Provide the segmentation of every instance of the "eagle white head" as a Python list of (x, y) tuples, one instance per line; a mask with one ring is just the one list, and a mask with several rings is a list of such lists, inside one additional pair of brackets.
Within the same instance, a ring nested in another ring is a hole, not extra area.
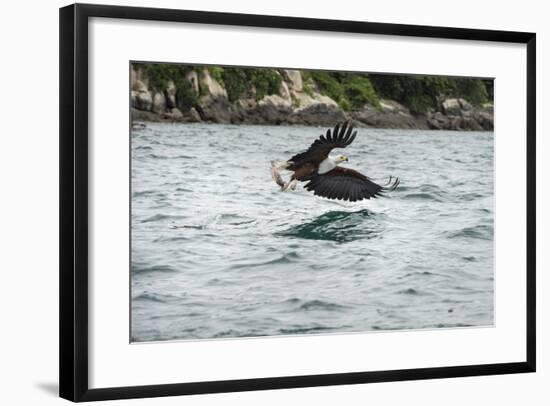
[(332, 160), (337, 164), (344, 162), (348, 162), (349, 160), (349, 158), (347, 156), (343, 155), (339, 155), (335, 157), (332, 157)]
[(323, 160), (319, 166), (318, 173), (320, 174), (324, 174), (330, 171), (336, 167), (339, 164), (343, 162), (348, 162), (349, 160), (347, 156), (343, 155), (340, 155), (336, 156), (328, 156), (324, 161)]

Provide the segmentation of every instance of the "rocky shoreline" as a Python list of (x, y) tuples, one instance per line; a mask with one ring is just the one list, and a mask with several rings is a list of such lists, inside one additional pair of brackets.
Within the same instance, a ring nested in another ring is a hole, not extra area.
[(168, 79), (162, 89), (156, 89), (149, 84), (149, 79), (138, 69), (131, 68), (131, 118), (136, 121), (169, 122), (205, 122), (243, 124), (288, 125), (296, 124), (305, 125), (331, 126), (336, 122), (351, 119), (358, 126), (375, 128), (474, 131), (492, 131), (494, 127), (493, 105), (488, 103), (477, 108), (462, 98), (448, 98), (441, 100), (437, 109), (423, 113), (414, 113), (396, 101), (382, 99), (377, 107), (366, 104), (360, 109), (353, 111), (345, 111), (332, 99), (313, 87), (304, 85), (301, 72), (297, 70), (281, 70), (281, 85), (276, 94), (265, 95), (260, 100), (252, 93), (231, 102), (224, 86), (217, 81), (207, 69), (189, 72), (185, 78), (193, 92), (198, 95), (196, 102), (191, 107), (183, 107), (177, 103), (177, 90), (173, 79)]

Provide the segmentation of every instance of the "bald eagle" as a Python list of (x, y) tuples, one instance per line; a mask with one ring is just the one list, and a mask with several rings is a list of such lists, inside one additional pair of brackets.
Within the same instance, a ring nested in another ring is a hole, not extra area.
[[(280, 186), (283, 191), (289, 187), (294, 190), (298, 182), (309, 182), (304, 186), (307, 191), (313, 191), (315, 195), (327, 198), (349, 201), (353, 202), (382, 196), (384, 191), (396, 189), (399, 184), (399, 179), (390, 177), (386, 185), (381, 186), (374, 182), (368, 177), (353, 169), (337, 166), (341, 163), (350, 161), (345, 155), (329, 156), (330, 152), (335, 148), (345, 148), (353, 142), (357, 133), (349, 121), (336, 125), (332, 131), (328, 128), (326, 135), (322, 135), (304, 152), (295, 155), (288, 160), (279, 164), (272, 162), (272, 168), (271, 172), (273, 180)], [(288, 170), (293, 172), (288, 182), (284, 182), (278, 170)]]

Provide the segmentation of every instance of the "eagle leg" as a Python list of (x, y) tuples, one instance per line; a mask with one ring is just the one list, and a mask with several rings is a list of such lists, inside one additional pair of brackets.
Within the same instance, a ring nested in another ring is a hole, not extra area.
[(291, 179), (282, 185), (281, 188), (282, 191), (286, 191), (288, 189), (289, 185), (293, 191), (294, 190), (296, 186), (294, 185), (298, 182), (296, 180), (291, 178)]

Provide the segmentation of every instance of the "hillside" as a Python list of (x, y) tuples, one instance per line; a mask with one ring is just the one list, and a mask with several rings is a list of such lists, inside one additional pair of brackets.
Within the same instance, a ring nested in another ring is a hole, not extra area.
[(453, 130), (493, 130), (493, 80), (430, 76), (416, 76), (274, 69), (239, 68), (162, 64), (133, 64), (131, 70), (131, 97), (132, 117), (136, 120), (153, 121), (200, 122), (266, 124), (332, 125), (338, 121), (352, 119), (359, 125), (378, 128), (446, 129)]

